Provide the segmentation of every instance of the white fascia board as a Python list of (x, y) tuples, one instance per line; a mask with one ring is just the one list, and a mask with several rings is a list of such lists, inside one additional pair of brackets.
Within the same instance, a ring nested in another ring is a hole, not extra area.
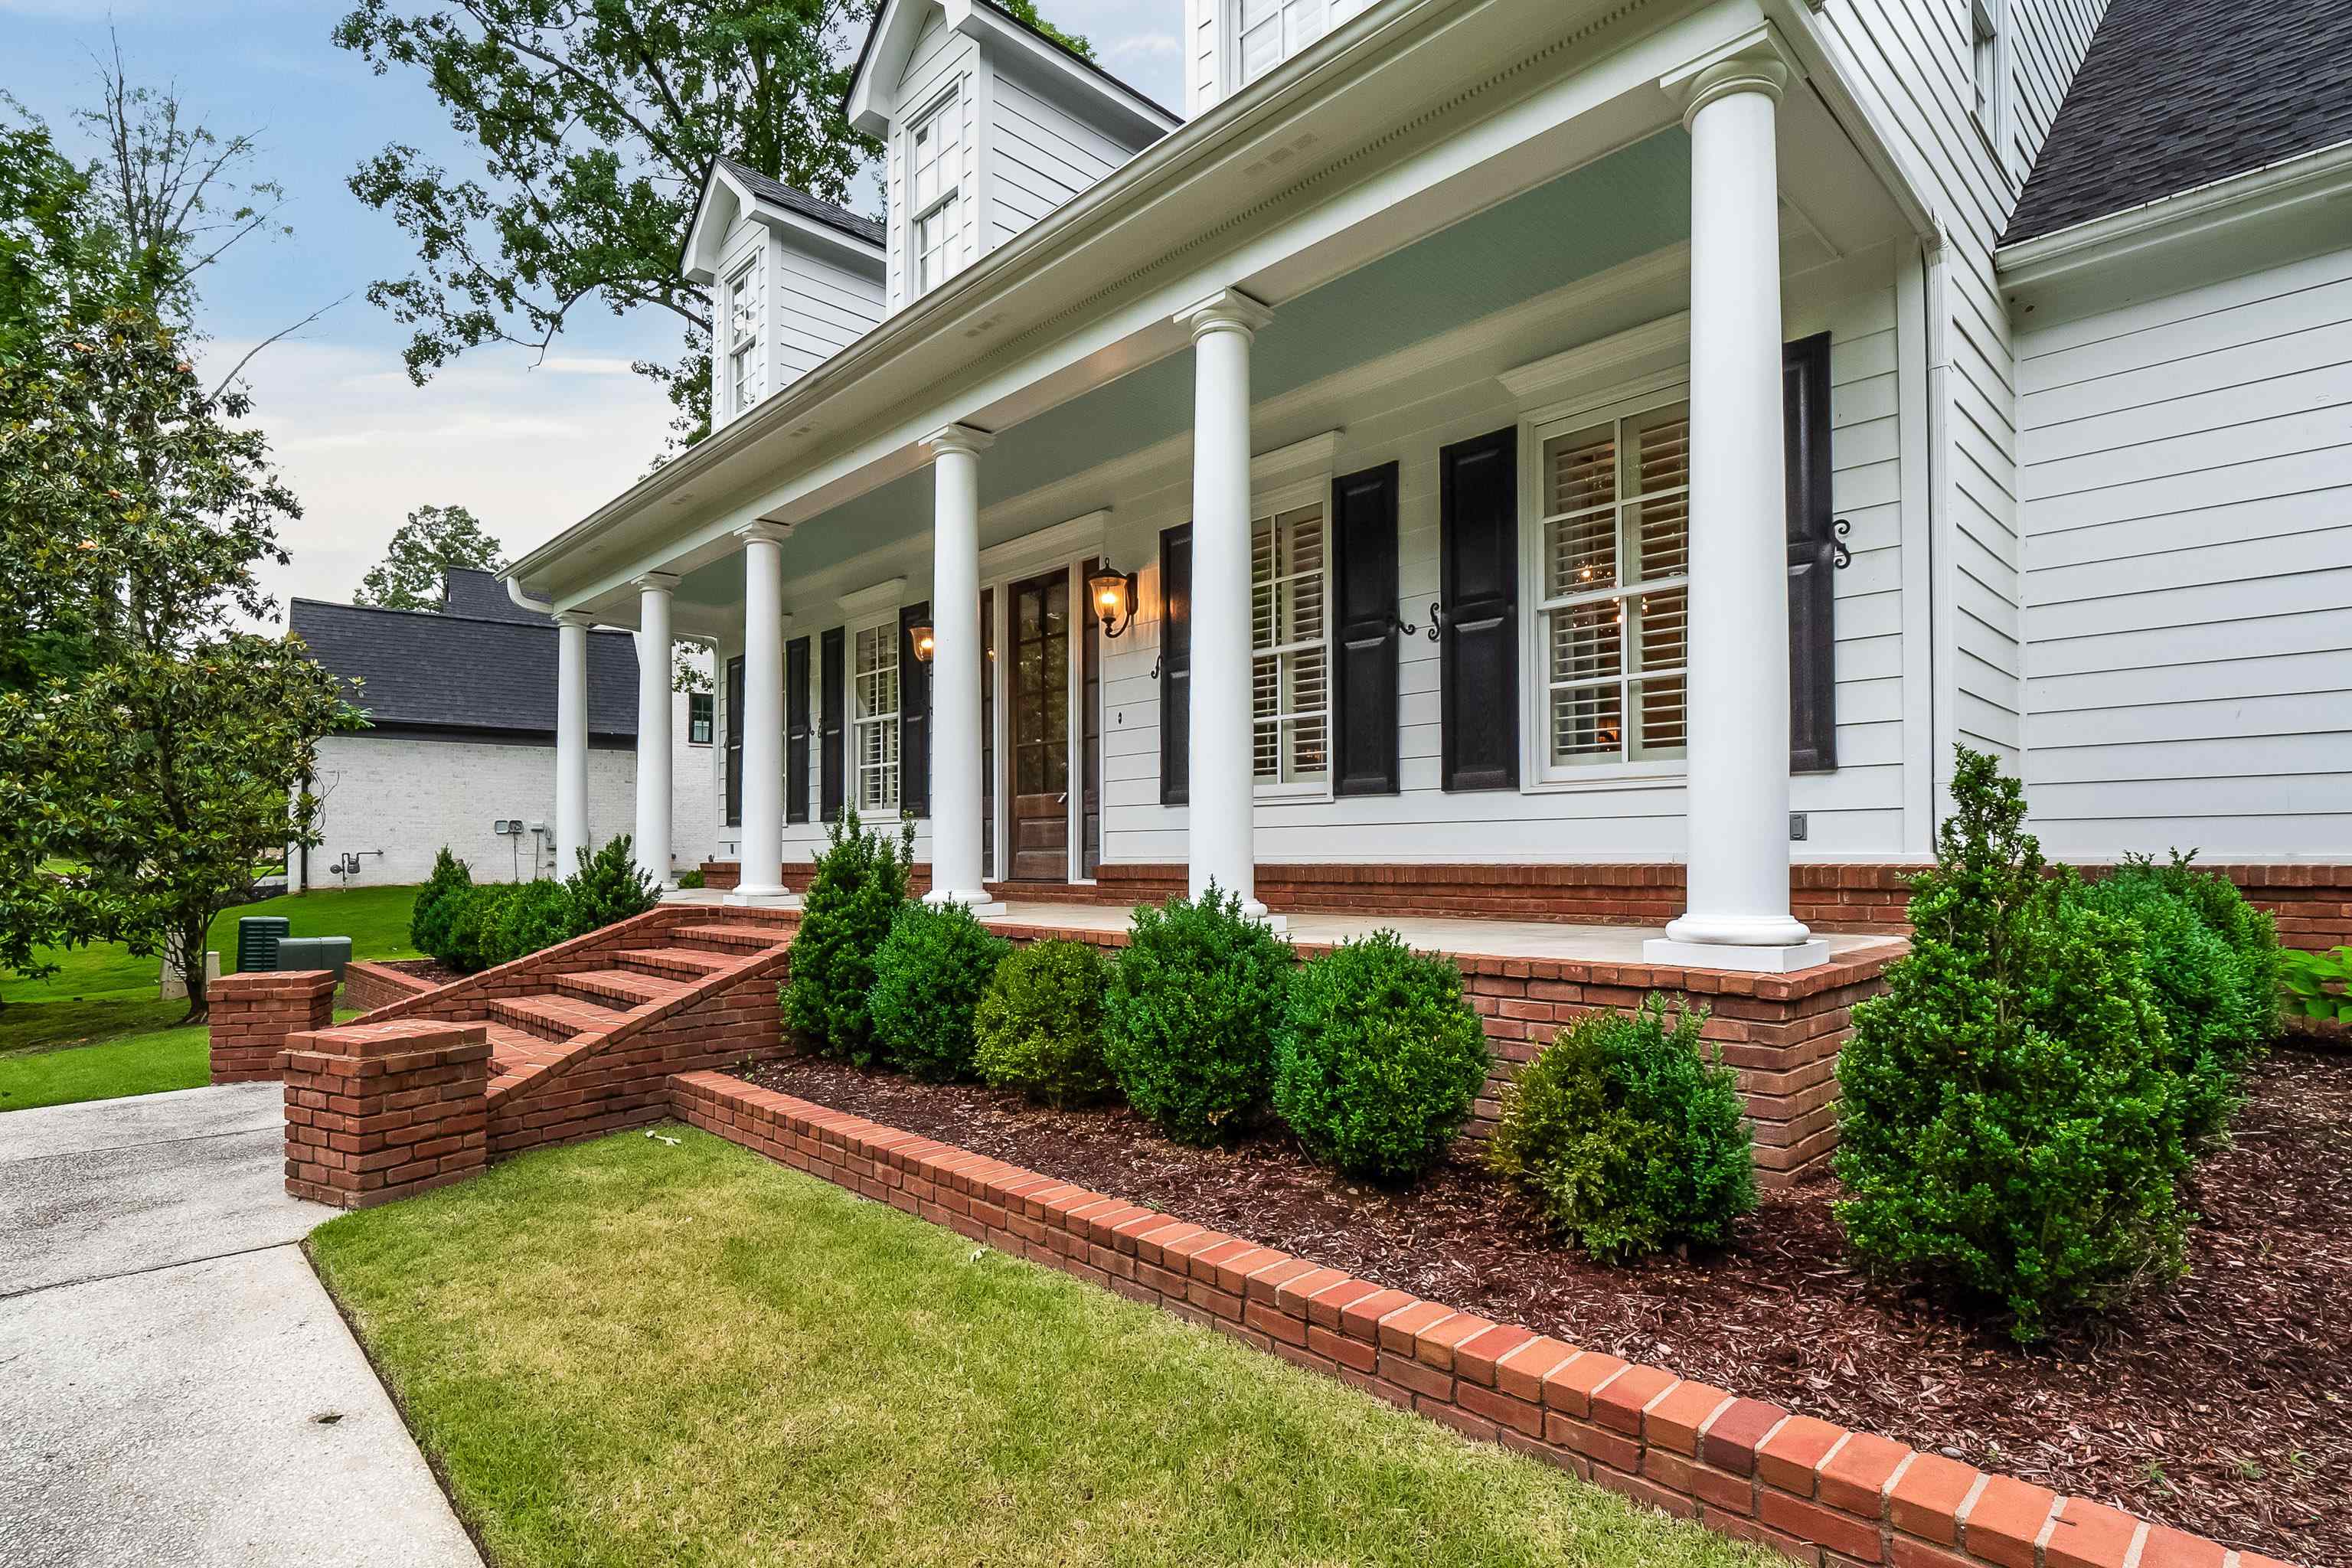
[(886, 252), (883, 244), (865, 240), (834, 226), (825, 224), (789, 208), (763, 202), (754, 208), (755, 218), (805, 249), (815, 249), (870, 275), (879, 283), (886, 270)]
[(904, 73), (923, 16), (940, 0), (887, 0), (877, 16), (845, 103), (848, 123), (861, 133), (878, 139), (887, 135), (896, 109), (896, 87)]
[(983, 45), (1003, 51), (998, 64), (1014, 66), (1018, 75), (1045, 75), (1092, 109), (1108, 110), (1139, 141), (1153, 140), (1180, 129), (1184, 121), (1107, 72), (1087, 66), (1067, 51), (1009, 18), (982, 0), (943, 0), (948, 26)]
[[(716, 282), (718, 256), (737, 215), (753, 204), (751, 193), (714, 160), (681, 251), (681, 273), (687, 280), (706, 286)], [(734, 209), (724, 220), (715, 216), (722, 193), (734, 200)]]
[(2020, 312), (2032, 312), (2037, 327), (2063, 320), (2352, 243), (2352, 140), (2002, 247), (1993, 258), (2000, 288)]

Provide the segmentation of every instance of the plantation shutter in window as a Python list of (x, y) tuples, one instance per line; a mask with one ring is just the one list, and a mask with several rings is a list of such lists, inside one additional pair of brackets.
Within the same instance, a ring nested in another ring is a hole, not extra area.
[(811, 733), (810, 639), (804, 637), (790, 640), (785, 648), (786, 750), (785, 821), (803, 824), (809, 822), (810, 747)]
[(821, 817), (825, 822), (838, 821), (843, 814), (845, 788), (845, 628), (836, 627), (822, 633), (820, 642), (822, 674), (821, 731)]
[(1189, 619), (1192, 585), (1192, 528), (1188, 524), (1163, 531), (1160, 539), (1160, 577), (1163, 605), (1160, 670), (1160, 801), (1164, 805), (1182, 805), (1189, 800), (1190, 634)]
[(900, 802), (903, 813), (919, 817), (929, 815), (929, 778), (931, 694), (931, 664), (915, 657), (913, 629), (931, 621), (928, 602), (901, 608), (899, 622), (899, 731)]
[(1340, 795), (1394, 794), (1400, 790), (1398, 735), (1398, 465), (1392, 462), (1333, 482), (1332, 524), (1338, 653), (1335, 665), (1336, 763), (1334, 793)]
[(741, 825), (744, 679), (745, 660), (740, 655), (726, 660), (724, 678), (726, 707), (724, 811), (726, 826), (733, 826)]
[(1790, 689), (1790, 768), (1793, 773), (1832, 772), (1837, 767), (1834, 674), (1834, 572), (1837, 552), (1831, 489), (1831, 334), (1824, 332), (1787, 345), (1784, 353)]
[(1443, 785), (1449, 791), (1516, 788), (1518, 783), (1517, 583), (1517, 427), (1511, 427), (1440, 450), (1441, 552), (1441, 697)]

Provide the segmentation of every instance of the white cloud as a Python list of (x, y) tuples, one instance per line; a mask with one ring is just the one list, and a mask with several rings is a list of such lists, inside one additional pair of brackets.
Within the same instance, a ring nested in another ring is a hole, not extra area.
[(633, 374), (633, 362), (624, 357), (584, 355), (550, 355), (535, 366), (539, 370), (558, 374), (623, 375)]
[[(423, 389), (409, 384), (392, 350), (304, 340), (272, 345), (245, 373), (256, 398), (255, 422), (268, 433), (284, 479), (304, 505), (305, 516), (282, 531), (293, 563), (264, 574), (273, 595), (347, 600), (409, 511), (423, 504), (465, 504), (513, 556), (542, 542), (642, 477), (667, 437), (672, 410), (662, 390), (648, 381), (602, 370), (537, 376), (520, 357), (486, 358), (444, 369)], [(227, 364), (251, 345), (226, 341), (207, 345), (207, 358)], [(627, 361), (586, 356), (596, 366)]]
[(1178, 38), (1171, 33), (1150, 33), (1129, 36), (1109, 45), (1105, 53), (1107, 58), (1112, 59), (1136, 59), (1176, 56), (1180, 47)]

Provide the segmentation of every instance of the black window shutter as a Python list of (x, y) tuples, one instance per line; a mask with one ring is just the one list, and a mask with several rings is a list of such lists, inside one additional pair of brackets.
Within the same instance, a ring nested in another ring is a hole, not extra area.
[(726, 660), (724, 674), (726, 715), (724, 806), (725, 825), (732, 826), (741, 825), (743, 716), (745, 659), (740, 655)]
[(1187, 524), (1163, 531), (1160, 537), (1160, 579), (1163, 607), (1160, 664), (1160, 798), (1162, 805), (1182, 805), (1189, 800), (1190, 617), (1192, 578), (1192, 527)]
[(826, 822), (837, 821), (843, 816), (845, 791), (845, 628), (835, 627), (820, 634), (821, 689), (821, 818)]
[(930, 610), (927, 602), (903, 607), (899, 618), (899, 733), (900, 800), (903, 813), (920, 817), (929, 816), (929, 750), (931, 696), (931, 665), (915, 657), (913, 628), (930, 623)]
[(1837, 767), (1834, 688), (1834, 572), (1837, 549), (1831, 490), (1831, 334), (1824, 332), (1785, 345), (1784, 359), (1790, 639), (1791, 773), (1829, 772)]
[(1440, 451), (1442, 652), (1441, 698), (1443, 784), (1449, 791), (1517, 788), (1519, 768), (1517, 594), (1518, 553), (1516, 426), (1444, 447)]
[(1334, 670), (1333, 710), (1336, 721), (1334, 792), (1339, 795), (1394, 794), (1401, 788), (1398, 736), (1398, 548), (1399, 466), (1393, 462), (1334, 480), (1331, 516), (1338, 647)]
[(786, 752), (785, 821), (802, 824), (809, 821), (810, 748), (811, 734), (810, 638), (803, 637), (787, 642), (785, 652)]

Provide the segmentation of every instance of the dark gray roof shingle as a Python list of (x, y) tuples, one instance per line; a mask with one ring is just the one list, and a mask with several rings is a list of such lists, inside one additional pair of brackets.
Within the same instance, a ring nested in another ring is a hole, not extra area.
[[(390, 610), (296, 598), (289, 605), (288, 625), (320, 665), (344, 680), (362, 683), (352, 699), (378, 729), (421, 728), (551, 735), (555, 727), (558, 634), (551, 620), (506, 603), (520, 619)], [(633, 635), (624, 632), (592, 632), (589, 636), (588, 682), (590, 733), (603, 738), (635, 736), (637, 662)], [(452, 592), (452, 603), (465, 602), (463, 592)]]
[(444, 572), (444, 609), (449, 615), (515, 624), (544, 626), (549, 623), (546, 614), (518, 605), (509, 594), (505, 584), (494, 572), (450, 567)]
[(762, 199), (880, 247), (887, 241), (884, 225), (794, 188), (734, 160), (721, 156), (717, 160)]
[(2352, 139), (2352, 0), (2112, 0), (2046, 139), (2002, 243), (2016, 243)]

